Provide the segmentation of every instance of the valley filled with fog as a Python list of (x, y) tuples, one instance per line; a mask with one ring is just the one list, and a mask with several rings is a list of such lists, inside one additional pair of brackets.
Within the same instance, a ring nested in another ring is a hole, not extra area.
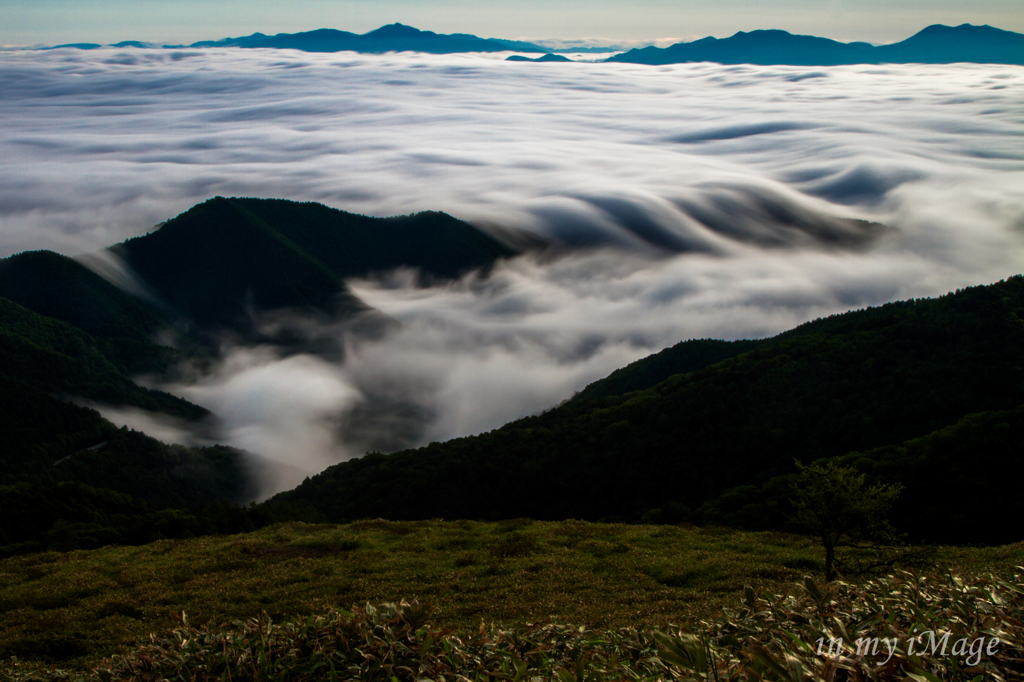
[(322, 321), (306, 320), (309, 333), (343, 335), (344, 361), (264, 347), (224, 345), (222, 363), (163, 388), (210, 409), (220, 417), (217, 434), (192, 434), (144, 413), (104, 408), (106, 417), (169, 441), (217, 440), (261, 455), (265, 495), (287, 488), (330, 464), (374, 450), (388, 451), (485, 431), (552, 406), (617, 368), (686, 338), (761, 338), (828, 314), (990, 282), (1024, 271), (1024, 67), (994, 65), (794, 67), (509, 63), (496, 56), (306, 54), (284, 50), (104, 50), (0, 51), (0, 257), (35, 248), (82, 256), (136, 235), (215, 195), (288, 198), (376, 216), (443, 210), (515, 244), (544, 243), (547, 248), (499, 263), (487, 277), (476, 274), (443, 286), (417, 287), (409, 271), (349, 283), (356, 296), (397, 322), (382, 338), (357, 338)]

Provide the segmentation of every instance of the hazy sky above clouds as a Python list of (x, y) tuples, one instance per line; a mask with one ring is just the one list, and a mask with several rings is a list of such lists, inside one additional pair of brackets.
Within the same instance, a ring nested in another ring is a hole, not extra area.
[(484, 37), (543, 39), (600, 38), (615, 41), (681, 40), (712, 35), (723, 38), (740, 30), (775, 28), (847, 41), (860, 40), (878, 43), (898, 41), (931, 24), (987, 24), (1024, 33), (1024, 4), (1019, 0), (777, 0), (637, 0), (626, 4), (618, 0), (319, 0), (25, 0), (1, 0), (0, 5), (0, 45), (24, 45), (87, 42), (109, 43), (127, 40), (185, 43), (254, 33), (294, 32), (326, 27), (362, 33), (396, 21), (440, 33), (469, 32)]

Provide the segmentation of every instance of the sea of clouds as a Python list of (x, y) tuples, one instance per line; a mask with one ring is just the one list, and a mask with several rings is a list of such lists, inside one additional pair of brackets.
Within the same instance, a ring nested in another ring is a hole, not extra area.
[[(556, 404), (614, 369), (685, 338), (760, 338), (827, 314), (989, 282), (1024, 271), (1024, 67), (998, 65), (793, 67), (506, 62), (493, 55), (315, 55), (281, 50), (103, 50), (0, 51), (0, 256), (38, 247), (82, 255), (140, 233), (214, 195), (316, 200), (344, 210), (380, 216), (439, 209), (493, 231), (522, 230), (560, 246), (556, 254), (529, 255), (503, 263), (486, 279), (474, 275), (446, 286), (418, 289), (410, 272), (350, 284), (359, 297), (401, 324), (379, 340), (344, 338), (345, 362), (263, 348), (225, 348), (225, 361), (209, 373), (165, 388), (212, 409), (221, 418), (218, 440), (247, 448), (278, 467), (264, 468), (264, 495), (281, 490), (332, 463), (373, 449), (392, 450), (487, 430)], [(108, 410), (111, 419), (180, 439), (178, 430), (144, 415)]]

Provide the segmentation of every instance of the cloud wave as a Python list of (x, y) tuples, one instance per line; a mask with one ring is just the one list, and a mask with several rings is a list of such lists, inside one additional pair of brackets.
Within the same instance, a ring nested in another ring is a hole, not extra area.
[(349, 338), (340, 330), (314, 330), (344, 337), (346, 362), (252, 347), (232, 349), (212, 375), (171, 388), (221, 414), (224, 439), (294, 468), (294, 474), (267, 476), (265, 494), (342, 458), (474, 433), (550, 406), (615, 368), (686, 337), (761, 337), (829, 313), (993, 281), (1024, 269), (1024, 67), (981, 65), (804, 68), (690, 64), (655, 67), (621, 64), (520, 64), (501, 61), (503, 55), (315, 55), (278, 50), (105, 50), (0, 53), (0, 255), (37, 247), (82, 254), (138, 234), (214, 194), (306, 199), (373, 216), (441, 209), (486, 228), (524, 230), (564, 245), (558, 256), (529, 256), (504, 263), (486, 280), (473, 276), (443, 287), (417, 289), (409, 272), (352, 284), (358, 295), (402, 325), (374, 342)]

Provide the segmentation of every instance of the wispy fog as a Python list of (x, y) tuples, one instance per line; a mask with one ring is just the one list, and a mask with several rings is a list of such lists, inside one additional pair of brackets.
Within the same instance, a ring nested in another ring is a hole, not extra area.
[(687, 337), (761, 337), (832, 312), (993, 281), (1024, 270), (1024, 67), (979, 65), (804, 68), (709, 65), (526, 64), (473, 55), (322, 55), (256, 50), (111, 50), (0, 53), (0, 255), (37, 247), (82, 254), (135, 235), (213, 195), (304, 199), (374, 216), (440, 209), (489, 229), (519, 228), (562, 244), (562, 256), (527, 256), (500, 265), (488, 280), (472, 277), (449, 286), (417, 290), (409, 273), (352, 284), (357, 296), (402, 324), (377, 342), (347, 338), (344, 364), (306, 355), (283, 357), (268, 348), (226, 348), (225, 362), (210, 375), (171, 390), (210, 408), (222, 418), (219, 439), (296, 468), (265, 476), (268, 494), (343, 458), (475, 433), (551, 406), (621, 365)]

